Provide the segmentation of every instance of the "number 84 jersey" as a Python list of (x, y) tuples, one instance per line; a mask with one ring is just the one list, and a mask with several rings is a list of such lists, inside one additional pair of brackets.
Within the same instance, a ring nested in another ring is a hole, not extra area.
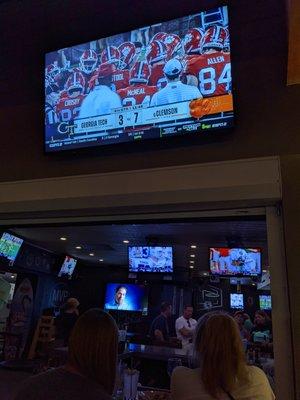
[(201, 55), (195, 56), (186, 60), (185, 70), (185, 74), (187, 77), (187, 83), (189, 83), (189, 76), (191, 75), (197, 79), (192, 80), (197, 83), (197, 85), (203, 97), (209, 97), (223, 95), (231, 92), (231, 73), (230, 54), (217, 51)]

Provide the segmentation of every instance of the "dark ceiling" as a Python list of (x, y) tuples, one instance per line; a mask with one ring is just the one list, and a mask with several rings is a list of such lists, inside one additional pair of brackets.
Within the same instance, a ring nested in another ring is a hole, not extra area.
[[(177, 223), (110, 225), (85, 225), (77, 226), (14, 228), (10, 231), (20, 236), (30, 243), (59, 254), (68, 254), (79, 259), (83, 262), (97, 266), (103, 265), (110, 266), (127, 266), (127, 244), (122, 242), (127, 239), (131, 245), (144, 245), (148, 244), (169, 245), (174, 246), (174, 265), (178, 268), (190, 268), (190, 254), (195, 254), (194, 261), (195, 269), (208, 270), (208, 246), (227, 246), (230, 240), (238, 238), (241, 245), (246, 246), (261, 247), (263, 251), (263, 266), (268, 265), (266, 224), (264, 220), (231, 220), (207, 221)], [(196, 249), (191, 250), (191, 245), (197, 245)], [(65, 237), (65, 242), (59, 239)], [(76, 249), (76, 246), (81, 246), (81, 249)]]

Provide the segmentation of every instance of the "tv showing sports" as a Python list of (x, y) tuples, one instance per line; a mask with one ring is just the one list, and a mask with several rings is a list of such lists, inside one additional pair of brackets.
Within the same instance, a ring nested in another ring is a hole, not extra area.
[(272, 308), (271, 295), (259, 295), (259, 299), (260, 309), (263, 310), (272, 310)]
[(166, 247), (156, 246), (129, 246), (128, 248), (129, 268), (129, 272), (150, 272), (173, 273), (173, 250), (171, 246)]
[(205, 136), (212, 131), (233, 127), (233, 115), (230, 41), (227, 5), (209, 10), (201, 10), (197, 13), (169, 21), (144, 27), (127, 32), (47, 53), (45, 57), (45, 151), (51, 152), (159, 138), (167, 138), (180, 135), (193, 136)]
[(77, 260), (69, 256), (66, 256), (60, 270), (58, 274), (58, 277), (63, 277), (69, 279), (71, 279), (75, 268), (76, 266)]
[(11, 234), (4, 232), (0, 240), (0, 257), (2, 257), (9, 261), (10, 266), (11, 264), (12, 266), (18, 254), (20, 249), (23, 242), (23, 239), (21, 239)]
[(230, 296), (230, 308), (235, 309), (243, 309), (244, 307), (244, 301), (243, 294), (233, 293), (231, 293)]
[(261, 274), (261, 249), (257, 248), (237, 248), (219, 247), (209, 249), (210, 259), (210, 271), (212, 275), (227, 276), (257, 276)]
[(106, 292), (105, 297), (104, 308), (107, 310), (135, 311), (139, 311), (147, 314), (148, 306), (148, 300), (147, 291), (145, 286), (136, 284), (108, 283), (106, 287)]

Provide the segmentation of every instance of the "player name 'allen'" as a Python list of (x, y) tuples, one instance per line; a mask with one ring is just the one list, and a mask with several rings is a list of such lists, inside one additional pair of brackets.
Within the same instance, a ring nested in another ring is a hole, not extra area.
[(218, 56), (216, 57), (209, 58), (208, 57), (207, 62), (208, 65), (217, 64), (225, 61), (225, 60), (224, 56)]

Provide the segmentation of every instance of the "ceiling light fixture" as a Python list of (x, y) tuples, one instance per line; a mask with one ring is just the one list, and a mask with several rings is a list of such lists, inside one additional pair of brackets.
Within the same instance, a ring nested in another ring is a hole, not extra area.
[(265, 269), (263, 269), (262, 272), (265, 273), (268, 271)]
[(129, 240), (123, 240), (124, 245), (125, 244), (128, 244), (129, 242)]
[(190, 246), (192, 249), (196, 249), (198, 247), (196, 245), (192, 245)]
[(195, 254), (191, 254), (190, 257), (194, 258), (195, 256)]
[(60, 237), (60, 240), (65, 241), (68, 239), (65, 237)]
[(103, 262), (104, 260), (103, 259), (99, 259), (99, 262)]
[(190, 263), (194, 263), (195, 261), (194, 260), (190, 260)]
[(190, 265), (190, 269), (193, 269), (195, 267), (192, 265)]
[(79, 250), (83, 248), (80, 246), (76, 246), (76, 250), (77, 249)]
[(92, 253), (89, 253), (89, 256), (94, 256), (96, 254)]

